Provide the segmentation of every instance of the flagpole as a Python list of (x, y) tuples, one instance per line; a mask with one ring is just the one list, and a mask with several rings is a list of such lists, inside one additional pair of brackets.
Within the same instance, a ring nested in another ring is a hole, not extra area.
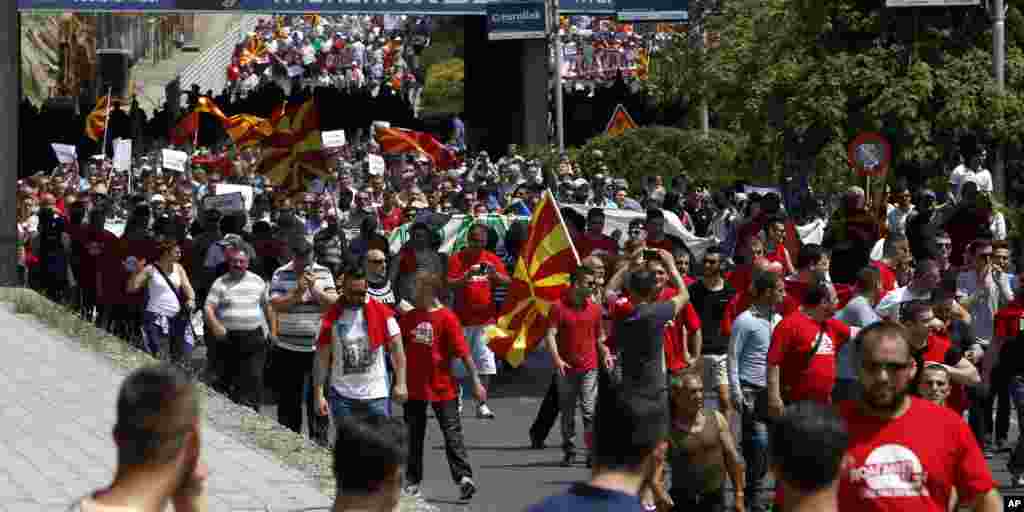
[(550, 188), (546, 188), (545, 192), (549, 197), (553, 205), (560, 223), (562, 227), (565, 231), (569, 246), (572, 250), (578, 266), (580, 263), (579, 255), (576, 249), (571, 235), (565, 222), (560, 210), (559, 204)]
[(101, 151), (105, 159), (106, 157), (106, 146), (109, 127), (109, 120), (112, 101), (112, 87), (108, 88), (107, 102), (106, 119), (105, 117), (103, 142), (101, 147)]

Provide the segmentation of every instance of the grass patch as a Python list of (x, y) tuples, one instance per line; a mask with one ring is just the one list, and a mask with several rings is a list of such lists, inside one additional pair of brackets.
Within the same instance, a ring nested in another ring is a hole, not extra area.
[[(335, 483), (332, 471), (332, 457), (330, 451), (285, 428), (272, 419), (240, 406), (201, 382), (197, 382), (203, 401), (204, 418), (217, 430), (248, 446), (269, 452), (282, 463), (305, 474), (326, 497), (323, 504), (328, 506), (335, 495)], [(157, 362), (152, 356), (132, 346), (127, 342), (96, 327), (65, 307), (54, 303), (33, 290), (22, 288), (0, 288), (0, 303), (12, 304), (17, 315), (31, 315), (47, 326), (85, 348), (104, 355), (127, 373)], [(406, 512), (425, 510), (423, 501), (403, 498), (400, 510)]]

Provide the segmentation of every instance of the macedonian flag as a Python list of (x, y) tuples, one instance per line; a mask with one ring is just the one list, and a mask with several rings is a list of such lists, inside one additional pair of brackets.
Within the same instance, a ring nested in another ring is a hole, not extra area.
[(273, 133), (273, 126), (267, 119), (247, 114), (239, 114), (228, 117), (223, 123), (224, 129), (237, 147), (244, 147), (254, 145), (259, 143), (264, 139)]
[(580, 263), (576, 250), (553, 197), (548, 189), (544, 194), (530, 221), (529, 234), (515, 267), (505, 301), (495, 326), (488, 327), (487, 333), (491, 350), (515, 367), (519, 366), (525, 357), (542, 341), (547, 328), (547, 317), (553, 303), (561, 298), (569, 286), (570, 274)]
[(616, 136), (620, 135), (629, 129), (633, 129), (638, 127), (626, 110), (622, 104), (618, 104), (609, 121), (606, 126), (605, 135)]
[(445, 170), (454, 168), (458, 166), (458, 157), (452, 149), (445, 146), (430, 134), (401, 128), (377, 128), (374, 133), (375, 138), (384, 154), (420, 153), (430, 158), (438, 169)]
[(85, 128), (85, 132), (88, 137), (94, 141), (100, 142), (103, 137), (109, 117), (110, 102), (111, 98), (109, 94), (99, 99), (99, 100), (91, 113), (87, 116)]
[(322, 143), (318, 110), (314, 98), (300, 105), (286, 105), (282, 110), (275, 113), (272, 121), (273, 131), (263, 142), (263, 157), (258, 167), (258, 172), (263, 175), (276, 187), (284, 187), (289, 190), (304, 188), (305, 178), (324, 177), (328, 176), (324, 157), (322, 153)]

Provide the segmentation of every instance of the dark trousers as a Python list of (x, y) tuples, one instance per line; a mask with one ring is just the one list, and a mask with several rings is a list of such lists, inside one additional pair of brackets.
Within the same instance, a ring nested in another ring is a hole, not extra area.
[(268, 351), (266, 338), (262, 329), (229, 331), (225, 338), (213, 340), (207, 346), (216, 345), (221, 357), (219, 361), (222, 367), (223, 382), (231, 399), (239, 404), (259, 411), (263, 390), (263, 374)]
[[(991, 379), (991, 385), (985, 397), (984, 410), (988, 434), (994, 434), (995, 441), (1006, 441), (1008, 436), (1010, 423), (1010, 382), (1008, 377), (1002, 369), (997, 366), (993, 371)], [(995, 415), (995, 423), (991, 423), (993, 411)]]
[(530, 429), (529, 433), (532, 440), (541, 442), (545, 441), (558, 418), (560, 409), (557, 381), (557, 373), (554, 373), (537, 415)]
[(311, 438), (318, 442), (325, 441), (330, 419), (318, 415), (313, 393), (306, 393), (311, 386), (315, 352), (302, 352), (287, 350), (280, 347), (274, 347), (272, 357), (272, 377), (278, 396), (278, 422), (296, 433), (301, 433), (303, 421), (302, 408), (305, 401), (307, 421)]
[[(473, 477), (465, 446), (457, 400), (429, 402), (439, 423), (445, 442), (445, 450), (453, 481), (457, 483), (464, 477)], [(426, 430), (428, 401), (408, 401), (404, 407), (404, 417), (409, 430), (409, 458), (406, 470), (406, 480), (408, 484), (419, 484), (423, 478), (423, 459)]]
[(681, 491), (675, 490), (670, 490), (669, 494), (672, 498), (674, 505), (671, 511), (688, 512), (695, 512), (699, 511), (710, 512), (719, 512), (723, 510), (724, 506), (723, 494), (721, 491), (714, 493), (705, 493), (695, 495)]

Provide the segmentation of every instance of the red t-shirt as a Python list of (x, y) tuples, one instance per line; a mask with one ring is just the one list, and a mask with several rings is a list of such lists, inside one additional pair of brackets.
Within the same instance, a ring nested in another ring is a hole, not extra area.
[(951, 488), (957, 488), (960, 503), (969, 503), (995, 487), (995, 482), (974, 436), (964, 421), (949, 410), (914, 396), (909, 407), (899, 418), (884, 419), (864, 414), (855, 400), (839, 404), (839, 413), (845, 420), (849, 434), (849, 443), (840, 479), (838, 498), (839, 509), (862, 512), (914, 512), (923, 511), (946, 512)]
[(469, 349), (457, 317), (450, 309), (441, 308), (430, 312), (420, 309), (416, 309), (402, 316), (399, 323), (403, 338), (407, 372), (407, 387), (410, 400), (418, 400), (436, 402), (456, 399), (456, 384), (451, 372), (451, 361), (469, 355)]
[(570, 365), (567, 373), (583, 373), (598, 368), (597, 342), (602, 318), (602, 309), (588, 299), (583, 308), (579, 309), (571, 305), (567, 299), (563, 298), (553, 304), (549, 317), (549, 327), (557, 329), (557, 342), (559, 355), (561, 359)]
[(1016, 337), (1020, 331), (1022, 318), (1024, 318), (1024, 298), (1015, 300), (997, 312), (994, 321), (994, 332), (996, 337), (1011, 338), (1006, 342), (1012, 342), (1012, 338)]
[(811, 400), (821, 403), (829, 403), (836, 376), (836, 354), (851, 336), (850, 328), (840, 321), (831, 318), (825, 322), (825, 331), (814, 355), (810, 357), (810, 352), (819, 336), (820, 324), (802, 312), (798, 312), (784, 317), (774, 330), (767, 359), (768, 364), (780, 367), (783, 399), (788, 402)]
[(382, 215), (381, 224), (383, 232), (389, 232), (402, 225), (402, 210), (396, 206), (389, 212)]
[(739, 266), (734, 270), (726, 274), (726, 280), (728, 280), (731, 286), (737, 291), (737, 295), (744, 293), (749, 289), (752, 279), (753, 269), (753, 265), (745, 265)]
[(575, 242), (580, 259), (586, 258), (596, 251), (603, 251), (610, 255), (617, 255), (619, 251), (618, 243), (613, 239), (605, 235), (601, 235), (598, 239), (591, 239), (585, 234), (576, 237)]
[[(479, 275), (470, 278), (469, 282), (455, 292), (455, 312), (465, 327), (488, 325), (495, 322), (495, 309), (492, 296), (492, 287), (488, 277)], [(507, 276), (507, 272), (503, 263), (495, 254), (485, 250), (466, 249), (455, 254), (449, 258), (448, 279), (461, 279), (475, 264), (484, 263), (492, 266), (499, 275)]]
[(81, 264), (79, 280), (80, 286), (96, 290), (97, 297), (103, 297), (102, 285), (103, 281), (102, 277), (103, 259), (111, 256), (118, 241), (117, 236), (106, 230), (98, 230), (88, 226), (84, 226), (79, 232), (83, 253), (80, 259)]
[(883, 297), (888, 293), (895, 289), (897, 284), (897, 277), (894, 269), (882, 261), (874, 261), (870, 264), (875, 268), (878, 269), (880, 276), (881, 292), (879, 297)]
[(805, 282), (797, 280), (784, 280), (786, 294), (782, 304), (782, 312), (785, 317), (799, 310), (809, 285)]

